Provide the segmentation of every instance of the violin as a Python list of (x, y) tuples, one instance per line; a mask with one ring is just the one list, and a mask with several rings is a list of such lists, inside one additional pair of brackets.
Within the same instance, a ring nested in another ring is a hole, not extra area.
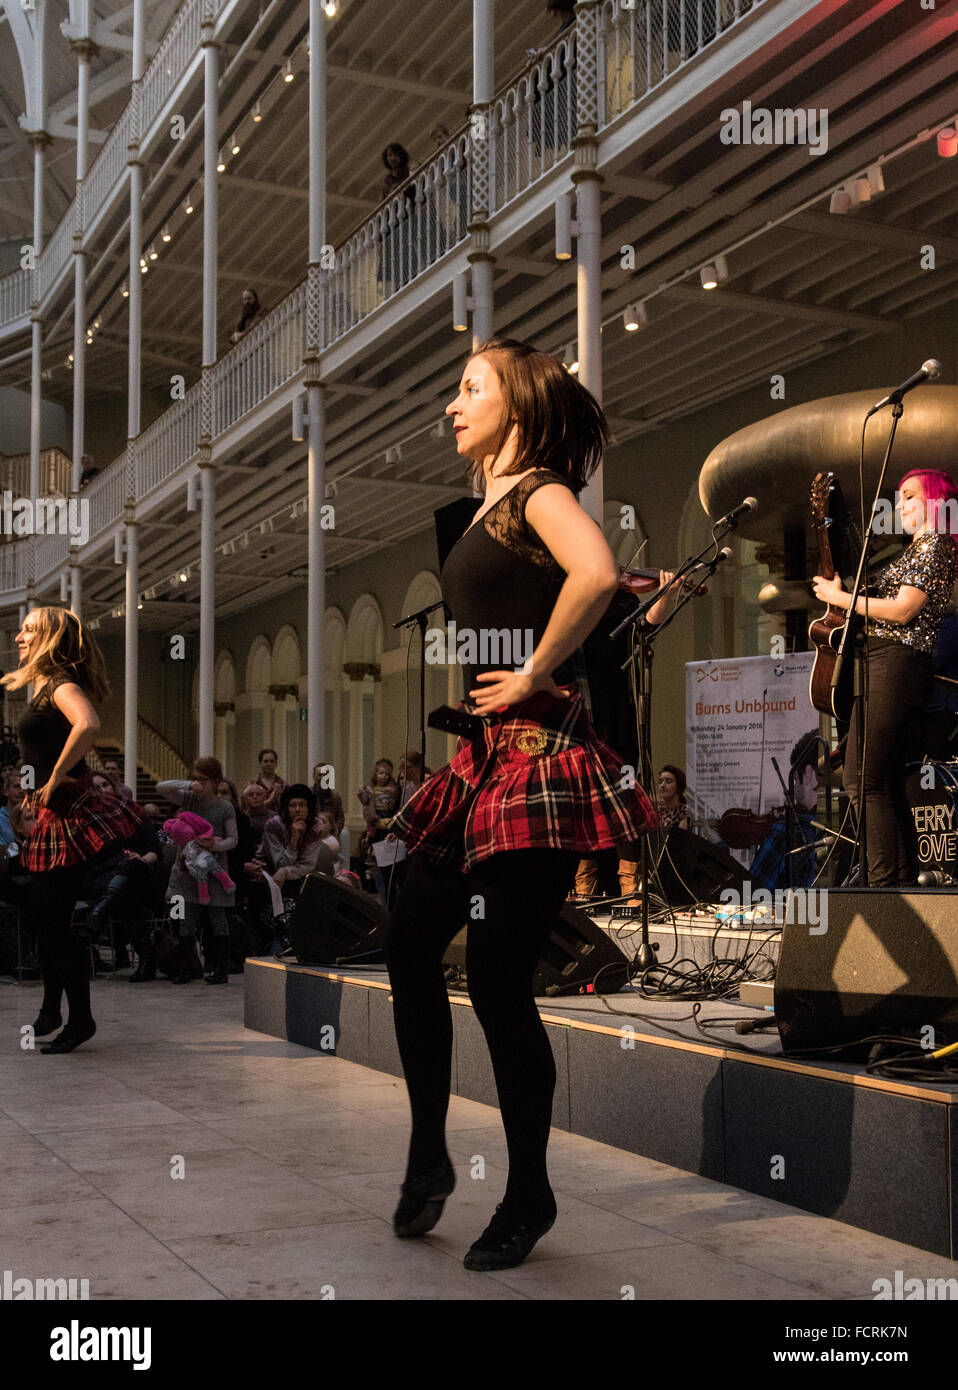
[[(628, 568), (619, 566), (619, 589), (637, 595), (652, 593), (661, 586), (660, 569), (644, 568)], [(707, 594), (708, 590), (705, 584), (696, 585), (693, 580), (685, 578), (681, 582), (682, 591), (700, 596)]]
[(738, 806), (726, 810), (718, 820), (713, 823), (722, 840), (729, 848), (743, 850), (759, 844), (771, 831), (776, 820), (781, 819), (783, 808), (779, 809), (778, 813), (770, 812), (760, 814)]

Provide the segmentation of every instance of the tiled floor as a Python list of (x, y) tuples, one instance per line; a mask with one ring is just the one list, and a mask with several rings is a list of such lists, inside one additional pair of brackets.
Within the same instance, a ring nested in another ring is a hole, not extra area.
[(62, 1058), (21, 1049), (20, 1027), (36, 1016), (41, 991), (37, 985), (0, 986), (0, 1262), (16, 1276), (89, 1279), (90, 1298), (230, 1299), (275, 1298), (394, 1299), (439, 1300), (593, 1299), (869, 1300), (875, 1278), (958, 1276), (958, 1263), (556, 1130), (549, 1158), (561, 1216), (523, 1267), (496, 1275), (465, 1272), (461, 1256), (486, 1224), (505, 1185), (505, 1148), (495, 1109), (453, 1097), (448, 1136), (459, 1184), (436, 1231), (422, 1240), (397, 1241), (389, 1225), (405, 1158), (408, 1118), (404, 1088), (395, 1078), (243, 1028), (241, 976), (225, 987), (97, 982), (93, 1004), (100, 1029), (90, 1044)]

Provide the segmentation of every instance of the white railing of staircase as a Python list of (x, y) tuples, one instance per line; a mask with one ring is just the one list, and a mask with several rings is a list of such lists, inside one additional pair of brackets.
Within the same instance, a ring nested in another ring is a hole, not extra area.
[(129, 156), (129, 145), (131, 130), (131, 111), (127, 105), (90, 167), (84, 182), (83, 199), (85, 225), (90, 224), (114, 190), (124, 174)]
[(137, 761), (150, 775), (154, 781), (183, 780), (189, 776), (189, 768), (182, 758), (151, 725), (139, 718), (137, 724)]
[(576, 128), (576, 83), (574, 38), (571, 32), (553, 44), (545, 54), (496, 97), (490, 112), (490, 188), (494, 212), (501, 210), (531, 186), (569, 153)]
[(220, 359), (214, 370), (214, 433), (220, 434), (241, 419), (294, 376), (301, 369), (305, 347), (306, 285), (302, 283), (284, 299), (254, 328), (247, 333), (236, 348)]
[(762, 0), (630, 0), (605, 0), (600, 12), (598, 33), (599, 101), (599, 123), (601, 127), (615, 119), (760, 4)]
[[(40, 489), (42, 494), (49, 496), (68, 496), (71, 490), (72, 476), (72, 461), (62, 450), (55, 448), (42, 451), (40, 457)], [(30, 455), (25, 453), (16, 455), (0, 455), (0, 494), (4, 490), (10, 490), (15, 497), (25, 497), (29, 495)]]

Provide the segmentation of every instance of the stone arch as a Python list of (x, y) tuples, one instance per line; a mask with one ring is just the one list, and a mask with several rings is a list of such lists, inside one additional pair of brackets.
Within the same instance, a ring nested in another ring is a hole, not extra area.
[(285, 625), (277, 633), (273, 643), (271, 664), (272, 684), (298, 685), (301, 672), (301, 656), (299, 639), (295, 629), (290, 625)]
[(250, 647), (246, 668), (245, 693), (259, 693), (267, 690), (272, 678), (272, 654), (271, 645), (265, 635), (259, 634), (254, 639)]

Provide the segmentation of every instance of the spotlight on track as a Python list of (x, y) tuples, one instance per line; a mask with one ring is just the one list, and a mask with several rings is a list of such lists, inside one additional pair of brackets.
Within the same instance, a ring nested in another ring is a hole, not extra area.
[(627, 307), (623, 314), (624, 329), (629, 332), (634, 332), (648, 323), (648, 314), (644, 304), (640, 302)]

